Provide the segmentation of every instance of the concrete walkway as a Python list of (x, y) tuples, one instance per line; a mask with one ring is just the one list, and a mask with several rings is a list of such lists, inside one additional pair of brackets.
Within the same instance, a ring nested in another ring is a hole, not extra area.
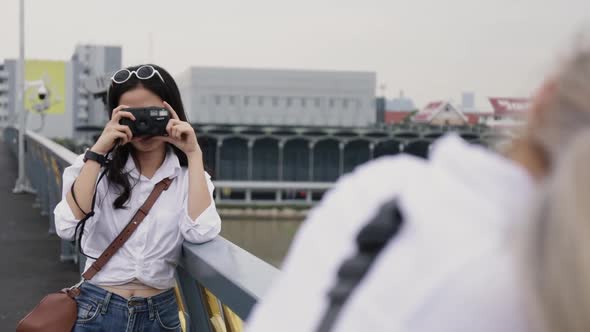
[(34, 200), (34, 195), (16, 195), (12, 193), (17, 175), (17, 161), (0, 137), (0, 292), (2, 299), (0, 303), (0, 331), (14, 331), (18, 321), (28, 313), (41, 299), (46, 294), (76, 283), (79, 279), (77, 268), (72, 262), (64, 263), (59, 262), (60, 246), (60, 240), (57, 236), (48, 234), (49, 224), (49, 219), (40, 215), (40, 210), (32, 207)]

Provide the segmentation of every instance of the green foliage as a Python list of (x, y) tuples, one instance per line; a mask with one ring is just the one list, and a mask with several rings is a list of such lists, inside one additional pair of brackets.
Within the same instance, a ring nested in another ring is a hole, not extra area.
[(401, 124), (408, 124), (412, 123), (412, 118), (419, 112), (418, 110), (414, 110), (404, 118), (401, 122)]

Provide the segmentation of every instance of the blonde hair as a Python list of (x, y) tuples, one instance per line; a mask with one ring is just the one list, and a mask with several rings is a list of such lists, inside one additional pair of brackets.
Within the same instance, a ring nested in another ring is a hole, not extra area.
[(534, 143), (543, 150), (547, 163), (547, 175), (544, 180), (527, 236), (526, 257), (527, 280), (531, 282), (527, 287), (532, 291), (531, 311), (534, 331), (575, 332), (590, 331), (590, 48), (586, 44), (563, 64), (560, 70), (552, 79), (549, 101), (535, 111), (536, 120), (529, 129), (527, 134)]

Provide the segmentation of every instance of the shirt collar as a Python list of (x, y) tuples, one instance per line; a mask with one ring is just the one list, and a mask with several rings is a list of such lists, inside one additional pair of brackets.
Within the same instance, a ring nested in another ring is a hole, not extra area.
[(163, 179), (168, 177), (172, 178), (177, 176), (181, 169), (180, 163), (178, 158), (175, 152), (171, 147), (167, 147), (165, 159), (154, 175), (151, 179), (149, 179), (142, 175), (140, 176), (134, 160), (130, 154), (124, 167), (124, 172), (130, 174), (132, 177), (137, 178), (139, 177), (140, 181), (148, 181), (153, 183), (157, 183)]

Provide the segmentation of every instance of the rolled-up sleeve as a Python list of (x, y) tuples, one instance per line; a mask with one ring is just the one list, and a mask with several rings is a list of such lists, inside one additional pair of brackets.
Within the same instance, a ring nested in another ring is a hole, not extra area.
[(214, 190), (214, 186), (208, 173), (205, 172), (209, 194), (211, 197), (211, 204), (194, 220), (188, 215), (188, 192), (185, 197), (184, 208), (184, 218), (182, 218), (180, 228), (182, 234), (185, 240), (192, 243), (203, 243), (211, 240), (219, 234), (221, 229), (221, 219), (217, 211), (213, 195)]
[[(66, 196), (75, 180), (78, 176), (84, 164), (83, 155), (79, 155), (71, 166), (65, 168), (62, 179), (62, 199), (56, 206), (54, 210), (54, 215), (56, 232), (59, 237), (65, 240), (73, 240), (75, 235), (75, 230), (76, 226), (80, 220), (75, 218), (74, 214), (66, 200)], [(99, 209), (95, 208), (95, 215), (91, 219), (96, 218), (99, 213)], [(89, 231), (89, 229), (85, 229), (85, 233)]]

